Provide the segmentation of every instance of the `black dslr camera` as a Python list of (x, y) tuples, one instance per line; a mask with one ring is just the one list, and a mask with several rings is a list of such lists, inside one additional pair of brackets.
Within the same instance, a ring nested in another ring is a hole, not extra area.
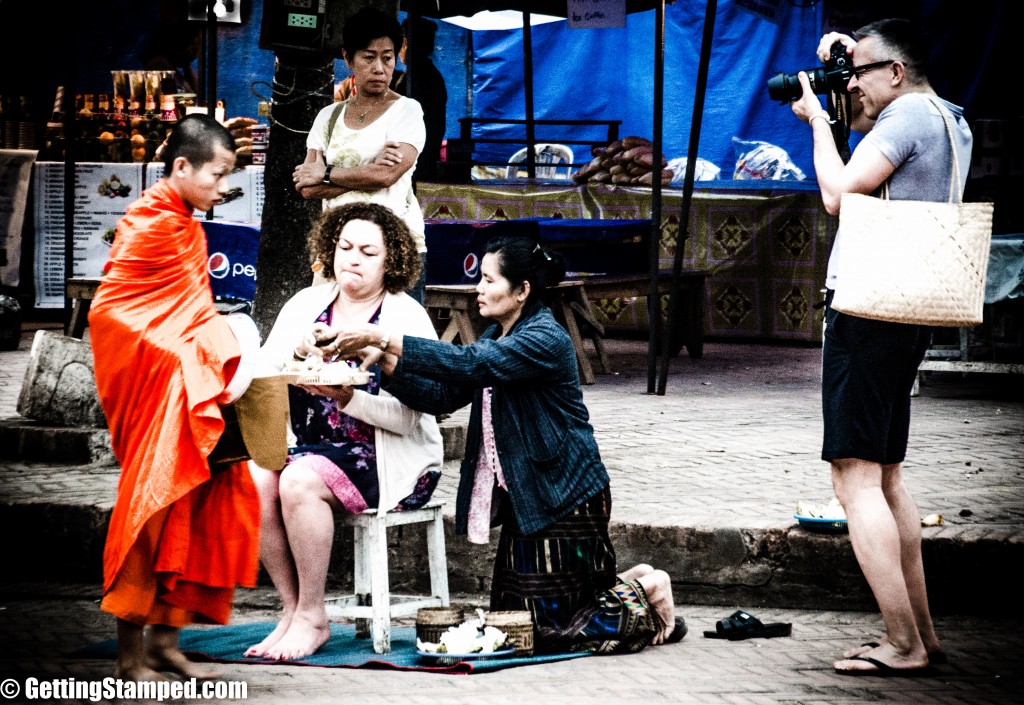
[[(838, 41), (831, 46), (830, 57), (821, 68), (805, 69), (812, 91), (817, 94), (825, 94), (830, 92), (847, 93), (846, 86), (854, 74), (852, 61), (843, 44)], [(779, 73), (767, 81), (769, 97), (784, 103), (798, 99), (803, 93), (796, 73), (789, 74)]]

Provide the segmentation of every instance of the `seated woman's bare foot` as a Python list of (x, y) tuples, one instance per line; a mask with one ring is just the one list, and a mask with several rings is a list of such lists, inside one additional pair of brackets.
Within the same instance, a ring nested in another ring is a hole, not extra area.
[(292, 615), (284, 616), (269, 634), (260, 642), (248, 648), (244, 653), (244, 658), (264, 658), (269, 650), (282, 639), (287, 632), (292, 622)]
[(269, 659), (280, 660), (295, 660), (309, 655), (316, 652), (330, 638), (330, 627), (327, 620), (307, 619), (296, 614), (286, 634), (274, 645), (267, 650), (264, 657)]

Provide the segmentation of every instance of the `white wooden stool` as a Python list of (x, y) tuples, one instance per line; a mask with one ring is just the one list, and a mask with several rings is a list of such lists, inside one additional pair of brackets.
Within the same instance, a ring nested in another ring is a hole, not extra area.
[[(372, 622), (373, 649), (377, 653), (389, 653), (391, 649), (390, 630), (391, 618), (415, 615), (420, 607), (449, 606), (449, 595), (442, 507), (443, 501), (431, 501), (417, 509), (380, 513), (372, 509), (356, 515), (338, 516), (339, 523), (352, 526), (354, 531), (354, 595), (326, 598), (325, 604), (328, 617), (355, 619), (357, 637), (369, 636)], [(425, 524), (431, 595), (423, 596), (391, 595), (389, 585), (387, 528), (409, 524)]]

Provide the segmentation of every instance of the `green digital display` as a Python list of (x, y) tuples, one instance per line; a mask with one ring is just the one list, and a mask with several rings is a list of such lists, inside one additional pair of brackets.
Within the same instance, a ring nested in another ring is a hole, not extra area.
[(287, 18), (287, 26), (306, 29), (317, 29), (317, 15), (304, 14), (298, 13), (288, 13)]

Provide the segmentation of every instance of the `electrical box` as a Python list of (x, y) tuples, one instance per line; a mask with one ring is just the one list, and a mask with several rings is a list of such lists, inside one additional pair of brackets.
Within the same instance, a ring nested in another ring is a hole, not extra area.
[(325, 39), (328, 33), (328, 0), (264, 0), (259, 46), (262, 49), (278, 52), (319, 55), (325, 55)]

